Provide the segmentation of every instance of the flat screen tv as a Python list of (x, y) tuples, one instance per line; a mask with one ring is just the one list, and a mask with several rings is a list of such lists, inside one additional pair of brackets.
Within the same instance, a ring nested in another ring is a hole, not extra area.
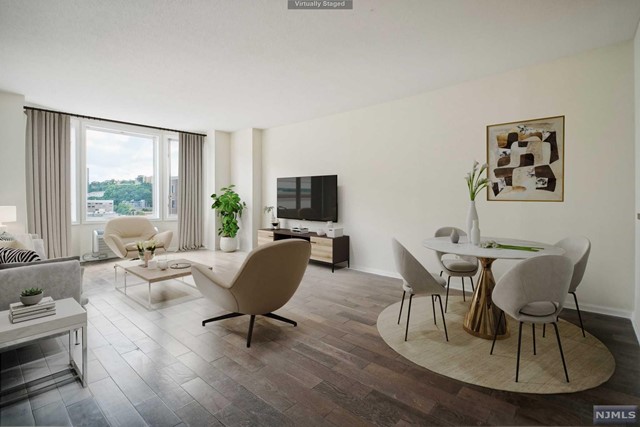
[(291, 177), (277, 178), (277, 218), (317, 221), (338, 221), (337, 175), (321, 176)]

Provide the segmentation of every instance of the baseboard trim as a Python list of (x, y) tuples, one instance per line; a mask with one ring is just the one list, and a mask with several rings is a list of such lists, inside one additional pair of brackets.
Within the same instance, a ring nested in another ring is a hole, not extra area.
[[(618, 309), (597, 305), (582, 303), (579, 299), (580, 310), (583, 311), (590, 312), (607, 315), (624, 318), (631, 319), (633, 312), (629, 310)], [(576, 308), (572, 297), (569, 297), (564, 306), (569, 309), (575, 310)]]
[(383, 270), (369, 268), (367, 267), (363, 267), (355, 265), (351, 265), (350, 269), (362, 272), (367, 273), (373, 274), (385, 277), (395, 278), (398, 279), (402, 279), (401, 275), (395, 272), (391, 272)]
[[(579, 301), (581, 311), (591, 312), (601, 314), (630, 319), (633, 319), (633, 311), (613, 308), (604, 306), (583, 303)], [(400, 275), (396, 273), (383, 270), (373, 269), (367, 267), (353, 266), (351, 268), (358, 271), (374, 274), (386, 277), (401, 279)], [(461, 279), (453, 276), (450, 283), (450, 289), (462, 291), (462, 286)], [(566, 308), (575, 310), (575, 305), (572, 297), (568, 296), (565, 305)], [(465, 289), (469, 294), (471, 291), (470, 281), (465, 278)], [(636, 326), (634, 322), (632, 322), (640, 343), (640, 336), (639, 332), (640, 326)], [(474, 286), (477, 282), (476, 277), (474, 279)]]

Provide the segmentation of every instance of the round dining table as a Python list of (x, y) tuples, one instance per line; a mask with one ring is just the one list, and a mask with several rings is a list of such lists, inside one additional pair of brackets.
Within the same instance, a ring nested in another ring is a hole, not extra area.
[[(492, 237), (483, 237), (480, 242), (493, 241), (499, 244), (517, 246), (536, 247), (537, 251), (530, 251), (514, 249), (486, 248), (469, 243), (466, 236), (460, 238), (459, 243), (452, 243), (450, 237), (431, 237), (423, 241), (423, 246), (438, 252), (459, 255), (477, 257), (482, 267), (481, 273), (468, 310), (463, 321), (463, 329), (470, 334), (485, 339), (493, 339), (496, 332), (496, 326), (501, 310), (492, 303), (492, 294), (495, 284), (491, 266), (496, 259), (525, 259), (543, 255), (563, 255), (565, 250), (555, 246), (538, 242)], [(498, 326), (497, 339), (503, 339), (509, 336), (506, 316), (502, 316), (505, 322)]]

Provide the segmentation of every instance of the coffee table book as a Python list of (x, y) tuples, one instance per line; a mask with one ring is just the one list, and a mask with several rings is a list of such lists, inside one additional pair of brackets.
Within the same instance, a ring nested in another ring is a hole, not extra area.
[(55, 302), (51, 297), (44, 297), (38, 304), (27, 306), (19, 302), (10, 304), (9, 317), (11, 323), (17, 323), (42, 317), (54, 315), (56, 313)]

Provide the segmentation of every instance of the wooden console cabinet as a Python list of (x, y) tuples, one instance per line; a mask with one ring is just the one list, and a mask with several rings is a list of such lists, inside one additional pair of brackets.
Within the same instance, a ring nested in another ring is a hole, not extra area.
[(258, 232), (258, 246), (278, 240), (292, 238), (298, 238), (310, 241), (311, 245), (311, 260), (312, 260), (332, 265), (332, 272), (334, 272), (336, 264), (346, 262), (348, 268), (350, 263), (349, 255), (350, 251), (349, 244), (349, 236), (342, 236), (334, 238), (323, 236), (318, 236), (316, 232), (303, 233), (293, 232), (289, 229), (260, 229)]

